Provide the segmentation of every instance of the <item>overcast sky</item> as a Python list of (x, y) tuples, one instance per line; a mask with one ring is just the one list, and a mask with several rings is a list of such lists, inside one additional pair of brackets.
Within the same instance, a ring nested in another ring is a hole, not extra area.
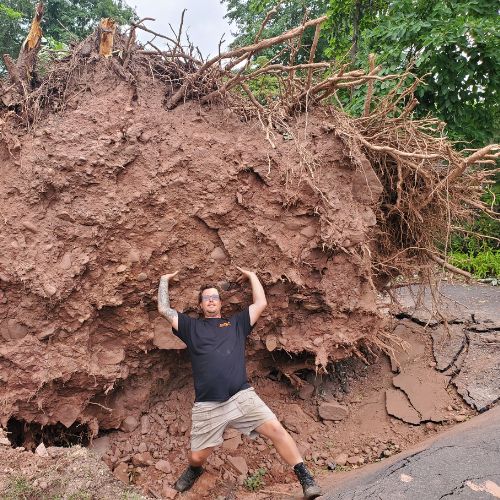
[[(217, 53), (219, 42), (223, 34), (226, 48), (232, 39), (230, 26), (224, 18), (227, 9), (217, 0), (126, 0), (127, 4), (135, 8), (139, 18), (148, 17), (156, 18), (154, 22), (150, 21), (145, 22), (146, 26), (156, 32), (172, 36), (169, 24), (177, 31), (180, 22), (182, 10), (187, 9), (184, 19), (183, 33), (187, 31), (193, 44), (198, 47), (205, 57), (209, 54), (213, 55)], [(141, 42), (145, 42), (153, 36), (138, 29), (138, 37)], [(153, 43), (161, 48), (161, 40), (157, 38)]]

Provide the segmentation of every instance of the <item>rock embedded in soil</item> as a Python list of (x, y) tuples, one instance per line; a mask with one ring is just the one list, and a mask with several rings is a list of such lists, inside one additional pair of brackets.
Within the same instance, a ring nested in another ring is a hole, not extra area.
[(165, 460), (158, 460), (155, 465), (155, 468), (165, 473), (166, 474), (170, 474), (172, 471), (171, 466), (169, 461)]
[(128, 467), (126, 463), (121, 463), (117, 465), (113, 471), (113, 474), (117, 479), (126, 484), (129, 484), (129, 480)]
[(104, 437), (97, 438), (93, 440), (89, 446), (89, 448), (100, 456), (101, 456), (105, 455), (108, 451), (110, 446), (110, 437), (108, 436), (102, 436)]
[(35, 452), (38, 456), (44, 457), (48, 457), (49, 455), (47, 450), (43, 442), (36, 447)]
[(306, 384), (303, 384), (299, 391), (299, 397), (303, 400), (310, 400), (313, 396), (315, 388), (312, 384), (304, 383)]
[(333, 402), (329, 402), (320, 404), (318, 409), (320, 417), (324, 420), (339, 421), (343, 420), (348, 417), (349, 411), (347, 407)]
[(206, 471), (196, 482), (191, 491), (196, 498), (201, 497), (209, 498), (213, 498), (212, 490), (215, 488), (218, 479), (215, 475), (208, 471)]
[(346, 453), (341, 453), (334, 458), (334, 462), (338, 465), (341, 466), (345, 466), (347, 462), (349, 457), (348, 456)]
[(241, 436), (237, 436), (224, 440), (224, 441), (222, 445), (222, 448), (229, 451), (236, 451), (242, 442)]
[(150, 431), (151, 426), (150, 425), (150, 420), (148, 415), (142, 415), (140, 420), (141, 430), (141, 434), (148, 434)]
[(173, 489), (169, 483), (165, 482), (164, 482), (162, 486), (162, 492), (161, 490), (162, 498), (170, 500), (174, 499), (178, 493), (175, 489)]
[(227, 459), (228, 461), (234, 468), (239, 474), (244, 475), (246, 476), (248, 472), (248, 466), (246, 461), (244, 457), (240, 456), (229, 456)]
[(154, 464), (154, 460), (152, 456), (149, 452), (143, 452), (135, 454), (132, 457), (132, 463), (136, 466), (150, 466)]
[(138, 426), (139, 425), (139, 421), (133, 416), (127, 416), (123, 421), (120, 428), (125, 432), (129, 433), (134, 431)]

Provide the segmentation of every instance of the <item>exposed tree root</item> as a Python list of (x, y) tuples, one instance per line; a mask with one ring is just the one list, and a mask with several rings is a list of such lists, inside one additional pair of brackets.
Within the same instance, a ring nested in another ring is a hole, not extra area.
[[(381, 67), (375, 65), (375, 55), (370, 55), (369, 70), (351, 69), (346, 65), (338, 67), (334, 61), (313, 63), (321, 26), (327, 16), (304, 21), (301, 25), (273, 38), (261, 39), (261, 29), (251, 45), (233, 49), (206, 60), (192, 44), (181, 45), (184, 13), (179, 28), (172, 38), (153, 31), (144, 25), (146, 18), (132, 25), (127, 35), (116, 34), (113, 47), (105, 51), (117, 73), (134, 86), (136, 74), (144, 70), (165, 83), (165, 106), (170, 109), (187, 100), (197, 100), (206, 105), (217, 102), (247, 119), (258, 118), (272, 147), (277, 134), (289, 137), (288, 120), (319, 107), (325, 114), (325, 127), (344, 141), (348, 147), (363, 152), (374, 168), (383, 187), (382, 202), (378, 204), (374, 244), (369, 248), (377, 283), (380, 287), (390, 278), (401, 274), (409, 276), (429, 265), (429, 259), (454, 272), (459, 271), (436, 255), (436, 244), (446, 242), (453, 226), (470, 219), (481, 210), (496, 218), (497, 214), (482, 203), (480, 197), (494, 170), (486, 171), (478, 167), (496, 162), (500, 154), (500, 145), (490, 145), (476, 151), (455, 151), (443, 132), (444, 125), (433, 117), (415, 121), (411, 115), (418, 103), (413, 93), (422, 82), (408, 71), (401, 74), (381, 75)], [(99, 34), (109, 41), (112, 28), (96, 33), (76, 46), (69, 57), (56, 63), (47, 76), (13, 105), (9, 95), (12, 85), (18, 85), (20, 76), (16, 65), (8, 64), (11, 81), (1, 85), (0, 96), (6, 110), (13, 110), (25, 125), (33, 125), (44, 112), (62, 110), (74, 95), (88, 89), (81, 83), (98, 59)], [(303, 170), (290, 176), (286, 182), (300, 182), (304, 175), (325, 202), (320, 212), (330, 224), (334, 224), (334, 212), (317, 174), (319, 167), (301, 144), (301, 138), (291, 137), (304, 166)], [(344, 113), (337, 94), (343, 89), (351, 89), (367, 84), (367, 93), (362, 117), (353, 118)], [(280, 55), (290, 53), (288, 65), (271, 60), (261, 68), (252, 68), (252, 60), (261, 50), (283, 45)], [(252, 91), (252, 83), (265, 75), (272, 76), (278, 84), (278, 91), (265, 102)], [(296, 63), (294, 54), (305, 30), (314, 28), (315, 33), (307, 62)], [(161, 50), (149, 41), (150, 51), (136, 43), (136, 30), (143, 30), (166, 41), (169, 49)], [(392, 90), (382, 97), (376, 97), (375, 81), (395, 81)], [(262, 28), (276, 12), (270, 10), (263, 23)], [(327, 247), (338, 247), (339, 242), (325, 241)], [(352, 248), (345, 251), (351, 253), (360, 250)]]

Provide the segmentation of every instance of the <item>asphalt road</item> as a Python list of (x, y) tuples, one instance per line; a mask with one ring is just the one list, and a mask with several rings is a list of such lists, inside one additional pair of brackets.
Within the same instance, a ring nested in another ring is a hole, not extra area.
[(438, 309), (449, 321), (465, 321), (495, 323), (500, 323), (500, 286), (496, 286), (477, 284), (454, 284), (443, 282), (437, 286), (433, 296), (428, 286), (415, 285), (402, 287), (394, 290), (394, 294), (400, 302), (401, 306), (413, 317), (425, 323), (431, 319)]
[(500, 407), (496, 407), (473, 419), (420, 444), (413, 449), (380, 463), (347, 473), (328, 489), (322, 499), (335, 500), (432, 500), (450, 499), (491, 500), (500, 497)]

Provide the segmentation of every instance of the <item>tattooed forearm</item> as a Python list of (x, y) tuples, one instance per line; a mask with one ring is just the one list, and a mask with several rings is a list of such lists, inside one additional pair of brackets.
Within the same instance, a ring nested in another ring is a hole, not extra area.
[(170, 307), (170, 302), (168, 292), (168, 279), (161, 277), (158, 292), (158, 311), (171, 323), (177, 318), (178, 314), (176, 310)]

